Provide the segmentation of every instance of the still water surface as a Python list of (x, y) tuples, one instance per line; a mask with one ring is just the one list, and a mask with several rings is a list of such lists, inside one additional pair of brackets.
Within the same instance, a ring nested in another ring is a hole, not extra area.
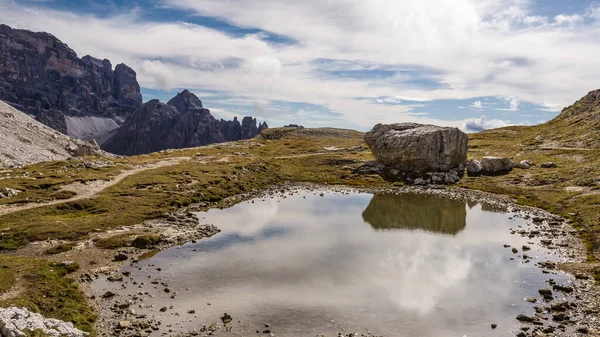
[[(276, 336), (335, 336), (339, 332), (371, 332), (375, 335), (394, 336), (510, 336), (520, 327), (514, 316), (520, 313), (533, 314), (532, 304), (524, 301), (524, 297), (538, 297), (538, 289), (548, 287), (546, 280), (551, 277), (558, 281), (568, 279), (565, 275), (546, 275), (533, 265), (536, 260), (557, 259), (530, 239), (510, 234), (510, 228), (527, 227), (528, 222), (509, 213), (474, 204), (428, 196), (354, 193), (350, 194), (305, 192), (294, 196), (259, 199), (222, 210), (217, 209), (198, 214), (202, 223), (215, 224), (223, 231), (211, 238), (164, 251), (128, 269), (137, 280), (147, 281), (143, 288), (157, 297), (145, 299), (144, 304), (156, 306), (135, 310), (162, 320), (164, 326), (171, 323), (173, 331), (186, 331), (216, 322), (225, 311), (234, 318), (232, 335), (246, 335), (264, 330), (264, 322)], [(504, 244), (520, 248), (525, 243), (533, 249), (526, 253), (535, 260), (525, 264), (519, 254), (513, 254)], [(161, 279), (178, 295), (173, 299), (161, 290), (165, 287), (149, 284), (149, 279)], [(163, 314), (158, 309), (164, 305), (174, 307)], [(117, 286), (109, 283), (101, 283), (104, 289)], [(491, 330), (490, 323), (498, 324), (497, 329)], [(196, 310), (194, 315), (187, 314), (187, 310)], [(141, 289), (127, 289), (131, 293)]]

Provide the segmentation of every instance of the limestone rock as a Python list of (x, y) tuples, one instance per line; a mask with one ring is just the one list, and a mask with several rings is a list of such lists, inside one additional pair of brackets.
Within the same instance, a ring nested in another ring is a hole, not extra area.
[(503, 174), (511, 171), (513, 167), (512, 161), (508, 158), (504, 158), (488, 156), (483, 158), (481, 162), (483, 169), (482, 173), (486, 175), (494, 175)]
[(483, 166), (482, 165), (478, 160), (472, 159), (467, 164), (467, 174), (470, 176), (477, 176), (481, 174), (483, 170)]
[(468, 136), (457, 128), (443, 127), (413, 123), (398, 123), (396, 124), (377, 124), (365, 136), (365, 141), (379, 162), (388, 167), (397, 169), (401, 171), (434, 172), (447, 172), (466, 162)]
[(531, 161), (527, 160), (523, 160), (513, 166), (522, 169), (530, 169), (533, 164)]
[(39, 314), (31, 312), (24, 308), (8, 307), (10, 308), (0, 308), (0, 336), (6, 336), (15, 337), (26, 336), (25, 330), (33, 331), (38, 330), (49, 336), (74, 337), (88, 337), (89, 333), (81, 331), (75, 328), (71, 322), (65, 322), (55, 319), (48, 319)]

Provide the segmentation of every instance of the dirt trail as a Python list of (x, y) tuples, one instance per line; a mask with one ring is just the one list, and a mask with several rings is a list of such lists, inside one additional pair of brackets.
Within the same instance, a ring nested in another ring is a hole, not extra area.
[(538, 147), (539, 150), (558, 150), (577, 151), (592, 151), (595, 149), (587, 148), (568, 147), (548, 146)]
[(163, 161), (138, 167), (122, 172), (109, 181), (103, 180), (94, 181), (87, 184), (83, 184), (79, 182), (63, 186), (63, 190), (74, 191), (77, 195), (68, 199), (63, 199), (40, 203), (31, 203), (19, 205), (12, 205), (0, 207), (0, 216), (20, 211), (38, 208), (41, 207), (75, 201), (94, 197), (101, 192), (106, 189), (117, 184), (127, 177), (134, 175), (147, 170), (159, 168), (178, 164), (183, 160), (191, 159), (186, 157), (179, 157)]
[(281, 156), (274, 156), (269, 158), (276, 159), (285, 159), (298, 158), (314, 156), (325, 155), (329, 154), (346, 153), (353, 153), (349, 151), (330, 151), (326, 152), (317, 152), (309, 153), (297, 154)]

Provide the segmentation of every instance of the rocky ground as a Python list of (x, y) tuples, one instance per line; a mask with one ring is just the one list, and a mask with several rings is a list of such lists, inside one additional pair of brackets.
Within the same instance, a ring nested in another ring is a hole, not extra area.
[(97, 155), (107, 154), (100, 150), (98, 146), (94, 144), (71, 138), (42, 124), (24, 113), (15, 109), (1, 100), (0, 103), (0, 148), (0, 167), (4, 167), (21, 166), (42, 161), (61, 160), (76, 156)]

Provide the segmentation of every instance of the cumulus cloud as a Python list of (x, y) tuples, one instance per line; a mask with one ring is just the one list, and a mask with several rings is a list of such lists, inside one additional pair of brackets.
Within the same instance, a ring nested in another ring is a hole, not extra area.
[(478, 132), (482, 131), (486, 129), (498, 128), (510, 125), (510, 124), (502, 120), (496, 119), (487, 120), (484, 115), (477, 118), (473, 118), (465, 120), (461, 126), (461, 130), (462, 129), (468, 132)]
[[(170, 88), (211, 89), (231, 96), (245, 97), (250, 101), (278, 101), (304, 102), (325, 107), (336, 113), (343, 113), (350, 125), (369, 127), (375, 122), (409, 121), (444, 124), (456, 118), (450, 110), (447, 115), (415, 116), (408, 105), (372, 104), (376, 98), (416, 101), (427, 101), (441, 99), (472, 99), (476, 97), (511, 97), (507, 110), (518, 110), (521, 101), (543, 102), (545, 106), (566, 106), (596, 86), (600, 71), (596, 66), (600, 48), (600, 25), (588, 23), (600, 17), (598, 6), (590, 6), (585, 13), (567, 13), (551, 17), (539, 16), (533, 9), (529, 0), (459, 0), (448, 2), (433, 0), (298, 1), (276, 0), (158, 0), (158, 5), (183, 9), (192, 13), (220, 18), (234, 25), (255, 28), (288, 37), (298, 43), (286, 44), (269, 43), (265, 33), (235, 36), (210, 28), (182, 22), (150, 22), (136, 10), (102, 17), (24, 6), (15, 1), (0, 1), (0, 21), (16, 27), (52, 32), (79, 53), (109, 58), (114, 63), (124, 62), (137, 70), (142, 86), (160, 89)], [(331, 75), (324, 76), (321, 68), (334, 67), (336, 71), (354, 70), (399, 69), (416, 69), (407, 83), (396, 78), (342, 78)], [(433, 79), (419, 70), (437, 74), (433, 82), (441, 84), (432, 88), (411, 84)], [(340, 61), (326, 65), (318, 61), (324, 59)], [(359, 96), (373, 100), (356, 100)]]
[(170, 68), (161, 61), (154, 60), (144, 60), (141, 64), (140, 72), (141, 76), (140, 80), (147, 83), (152, 83), (151, 86), (159, 89), (168, 90), (173, 88), (172, 83), (173, 73)]

